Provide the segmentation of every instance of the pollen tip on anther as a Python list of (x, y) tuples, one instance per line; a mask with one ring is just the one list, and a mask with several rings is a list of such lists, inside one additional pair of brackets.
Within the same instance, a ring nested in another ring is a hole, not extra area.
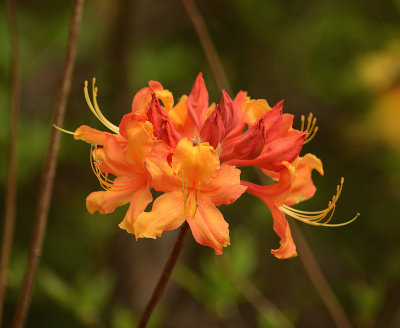
[(84, 82), (84, 87), (87, 88), (88, 86), (88, 82), (86, 79)]
[(92, 83), (95, 84), (96, 82), (96, 77), (93, 77), (92, 79)]

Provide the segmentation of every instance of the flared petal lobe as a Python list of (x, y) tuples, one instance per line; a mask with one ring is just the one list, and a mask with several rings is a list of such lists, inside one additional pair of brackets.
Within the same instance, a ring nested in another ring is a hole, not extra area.
[(217, 175), (209, 184), (200, 186), (201, 193), (207, 197), (214, 205), (218, 206), (223, 204), (228, 205), (232, 203), (238, 199), (245, 191), (246, 187), (240, 184), (240, 170), (232, 166), (226, 165), (221, 165)]
[(198, 209), (194, 217), (187, 220), (191, 229), (193, 235), (195, 239), (199, 244), (212, 247), (217, 255), (222, 254), (223, 247), (230, 245), (229, 230), (229, 225), (224, 219), (221, 213), (209, 199), (201, 197), (198, 201), (199, 204)]
[(123, 220), (119, 225), (120, 228), (125, 230), (129, 233), (136, 234), (134, 228), (134, 224), (138, 216), (145, 211), (147, 205), (151, 203), (153, 199), (148, 185), (143, 185), (136, 188), (135, 192), (132, 195), (129, 201), (130, 205), (128, 210)]
[(290, 193), (290, 190), (293, 183), (295, 171), (293, 166), (286, 162), (282, 164), (284, 168), (281, 172), (280, 177), (278, 182), (269, 186), (260, 186), (246, 181), (242, 181), (243, 185), (247, 186), (247, 192), (256, 196), (262, 200), (269, 208), (272, 214), (274, 222), (273, 227), (274, 230), (281, 239), (279, 248), (271, 251), (277, 258), (289, 258), (297, 255), (295, 245), (292, 238), (290, 228), (283, 212), (280, 211), (279, 207), (283, 205)]
[(307, 154), (303, 157), (299, 157), (294, 163), (295, 167), (295, 175), (293, 183), (290, 194), (286, 200), (285, 204), (290, 206), (309, 199), (315, 194), (316, 188), (312, 180), (312, 172), (315, 168), (322, 176), (324, 173), (323, 168), (321, 160), (312, 154)]
[(97, 211), (102, 214), (111, 213), (118, 207), (128, 203), (136, 189), (141, 186), (141, 182), (133, 180), (128, 177), (119, 177), (114, 180), (112, 185), (110, 189), (105, 191), (99, 191), (91, 193), (86, 199), (86, 203), (88, 211), (92, 214)]
[(163, 231), (169, 231), (177, 228), (185, 221), (184, 208), (184, 204), (181, 191), (177, 191), (175, 192), (165, 193), (157, 198), (154, 202), (151, 212), (144, 212), (139, 215), (134, 224), (134, 229), (136, 238), (156, 238), (161, 236)]

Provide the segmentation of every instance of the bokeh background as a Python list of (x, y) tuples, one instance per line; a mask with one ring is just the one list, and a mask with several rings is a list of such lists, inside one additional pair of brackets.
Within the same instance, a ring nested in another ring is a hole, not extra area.
[[(400, 188), (400, 0), (349, 0), (345, 1), (251, 0), (213, 1), (197, 1), (220, 56), (233, 91), (246, 90), (252, 98), (266, 98), (271, 105), (285, 98), (285, 112), (296, 114), (295, 124), (300, 128), (300, 115), (312, 112), (317, 116), (320, 129), (315, 139), (304, 147), (303, 153), (315, 153), (324, 162), (325, 176), (313, 175), (318, 191), (315, 198), (297, 207), (304, 209), (318, 210), (325, 207), (341, 177), (345, 176), (345, 187), (334, 220), (339, 223), (361, 211), (361, 217), (349, 226), (332, 229), (299, 225), (331, 287), (355, 327), (400, 327)], [(89, 145), (63, 135), (48, 228), (27, 327), (100, 327), (125, 328), (134, 326), (149, 296), (172, 246), (177, 232), (165, 232), (161, 239), (137, 241), (116, 225), (123, 219), (125, 207), (110, 215), (88, 214), (85, 207), (85, 196), (100, 188), (89, 164)], [(264, 306), (268, 299), (297, 327), (336, 327), (299, 259), (277, 260), (268, 251), (278, 246), (278, 237), (273, 233), (271, 215), (262, 202), (245, 194), (235, 204), (221, 209), (230, 224), (231, 243), (222, 256), (216, 257), (211, 249), (199, 245), (188, 235), (181, 260), (149, 326), (158, 327), (284, 327), (284, 323), (272, 308)], [(148, 0), (86, 1), (71, 94), (64, 128), (72, 130), (83, 124), (103, 128), (88, 109), (83, 96), (83, 81), (97, 76), (100, 107), (109, 119), (116, 123), (129, 111), (133, 95), (150, 80), (158, 80), (177, 97), (188, 93), (198, 72), (203, 71), (212, 101), (218, 101), (220, 95), (195, 31), (180, 1)], [(10, 325), (26, 264), (42, 168), (49, 141), (51, 123), (64, 57), (72, 1), (17, 1), (18, 24), (20, 33), (22, 91), (19, 147), (17, 224), (5, 308), (5, 328)], [(0, 5), (0, 199), (5, 199), (6, 161), (9, 127), (9, 38), (4, 1)], [(252, 170), (243, 170), (244, 178), (258, 181)], [(5, 212), (2, 200), (0, 212)], [(252, 304), (262, 304), (257, 310)]]

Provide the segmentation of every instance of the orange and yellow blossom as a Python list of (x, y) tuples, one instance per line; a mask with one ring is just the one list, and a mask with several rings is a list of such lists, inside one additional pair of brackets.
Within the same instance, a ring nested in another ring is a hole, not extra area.
[(207, 143), (195, 144), (184, 137), (177, 145), (174, 151), (161, 142), (155, 146), (156, 150), (146, 157), (146, 166), (152, 177), (152, 185), (156, 190), (166, 192), (157, 198), (154, 203), (151, 212), (143, 212), (137, 218), (134, 225), (136, 238), (155, 238), (161, 236), (163, 231), (176, 229), (186, 220), (190, 227), (193, 235), (198, 243), (212, 247), (216, 254), (222, 254), (222, 248), (230, 244), (228, 223), (224, 219), (221, 213), (216, 206), (233, 203), (247, 188), (240, 184), (240, 170), (228, 165), (221, 165), (216, 151)]
[[(155, 238), (161, 236), (163, 231), (175, 229), (187, 221), (197, 242), (213, 248), (216, 254), (222, 254), (223, 247), (229, 245), (229, 231), (228, 224), (216, 206), (233, 203), (245, 191), (258, 197), (270, 208), (274, 220), (273, 228), (281, 239), (279, 248), (271, 251), (278, 258), (288, 258), (296, 255), (296, 249), (285, 214), (308, 224), (323, 226), (339, 226), (344, 224), (329, 224), (342, 189), (343, 181), (326, 209), (313, 212), (297, 210), (291, 206), (312, 197), (316, 190), (310, 175), (314, 169), (323, 175), (322, 162), (311, 153), (300, 158), (301, 147), (313, 138), (317, 130), (315, 117), (309, 115), (306, 127), (303, 115), (301, 130), (293, 129), (293, 115), (282, 113), (283, 100), (271, 108), (265, 100), (251, 100), (243, 90), (232, 100), (223, 89), (220, 104), (209, 104), (208, 93), (201, 72), (197, 77), (189, 96), (182, 96), (176, 106), (171, 92), (165, 89), (159, 82), (150, 81), (148, 86), (136, 93), (132, 103), (132, 111), (124, 116), (119, 126), (115, 126), (104, 117), (97, 104), (97, 88), (93, 87), (93, 103), (85, 83), (85, 97), (92, 112), (112, 133), (99, 131), (83, 125), (75, 131), (74, 137), (92, 144), (91, 155), (91, 166), (105, 191), (92, 192), (87, 198), (86, 203), (89, 212), (111, 213), (119, 206), (129, 203), (128, 212), (119, 226), (138, 238)], [(253, 166), (261, 168), (263, 172), (278, 182), (268, 186), (259, 186), (250, 182), (240, 180), (240, 170), (234, 166)], [(164, 193), (155, 200), (151, 212), (145, 212), (146, 206), (152, 202), (151, 188)]]

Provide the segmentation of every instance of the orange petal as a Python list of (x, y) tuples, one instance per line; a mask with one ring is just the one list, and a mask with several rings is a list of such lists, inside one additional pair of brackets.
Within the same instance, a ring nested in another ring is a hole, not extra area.
[(177, 176), (171, 167), (167, 159), (172, 156), (173, 150), (167, 146), (164, 142), (160, 141), (156, 141), (151, 152), (147, 155), (145, 161), (147, 169), (151, 175), (152, 179), (152, 187), (158, 191), (169, 192), (179, 190), (182, 188), (182, 183), (179, 176)]
[(151, 99), (151, 94), (154, 92), (162, 91), (163, 90), (163, 86), (159, 82), (155, 81), (149, 81), (149, 87), (147, 87), (143, 88), (136, 93), (133, 99), (132, 106), (132, 112), (137, 114), (140, 115), (146, 115), (149, 103), (150, 103)]
[(246, 187), (240, 184), (240, 175), (241, 171), (233, 166), (226, 165), (222, 165), (219, 170), (217, 176), (210, 183), (206, 185), (200, 186), (200, 192), (206, 196), (214, 205), (218, 206), (222, 204), (228, 205), (234, 202), (246, 189)]
[(211, 201), (206, 198), (201, 197), (199, 200), (199, 205), (195, 217), (187, 219), (194, 237), (199, 244), (214, 248), (215, 253), (218, 255), (222, 254), (223, 247), (230, 245), (229, 230), (229, 226), (220, 212)]
[(151, 100), (151, 95), (152, 91), (150, 87), (145, 87), (138, 91), (135, 95), (133, 99), (132, 106), (132, 112), (135, 113), (139, 115), (146, 115), (147, 109), (149, 104)]
[(144, 162), (144, 156), (150, 152), (152, 148), (153, 144), (153, 128), (151, 123), (147, 121), (146, 122), (130, 121), (127, 125), (128, 146), (127, 150), (127, 154), (128, 160), (131, 164), (143, 166)]
[(312, 154), (307, 154), (303, 157), (299, 157), (296, 163), (295, 177), (292, 185), (291, 192), (285, 203), (290, 206), (311, 198), (315, 194), (316, 188), (312, 180), (312, 170), (315, 169), (322, 175), (324, 174), (323, 168), (321, 160)]
[(172, 167), (175, 173), (180, 177), (182, 170), (185, 177), (188, 181), (188, 187), (196, 186), (199, 181), (202, 184), (209, 184), (216, 176), (220, 165), (218, 155), (208, 143), (203, 143), (195, 147), (192, 142), (185, 138), (180, 141), (176, 147), (174, 156), (172, 158)]
[(103, 148), (102, 160), (111, 173), (117, 176), (124, 175), (129, 175), (130, 172), (133, 171), (137, 172), (144, 169), (138, 167), (135, 171), (135, 167), (129, 164), (127, 160), (127, 141), (119, 142), (117, 138), (112, 135), (106, 137), (107, 138)]
[(180, 192), (176, 192), (166, 193), (158, 197), (154, 202), (151, 212), (144, 212), (139, 215), (134, 223), (134, 230), (136, 238), (155, 238), (161, 236), (162, 232), (175, 229), (181, 225), (185, 221), (184, 212), (184, 205), (182, 193)]
[(290, 228), (288, 223), (283, 212), (281, 212), (277, 207), (273, 206), (270, 208), (273, 218), (273, 228), (276, 233), (280, 238), (280, 244), (281, 246), (277, 249), (272, 249), (271, 252), (274, 256), (280, 259), (284, 259), (292, 257), (297, 256), (296, 247), (292, 237)]
[(133, 194), (130, 200), (130, 205), (127, 213), (126, 214), (124, 219), (119, 225), (120, 228), (125, 230), (129, 233), (134, 234), (134, 223), (139, 215), (144, 212), (147, 206), (153, 199), (148, 185), (143, 185), (142, 187), (137, 189)]
[(289, 195), (292, 184), (294, 180), (295, 170), (293, 166), (286, 162), (285, 162), (279, 178), (278, 182), (272, 185), (266, 186), (259, 186), (242, 180), (242, 184), (248, 187), (247, 192), (260, 198), (269, 208), (272, 214), (274, 222), (274, 230), (281, 239), (280, 243), (281, 247), (270, 252), (279, 258), (288, 258), (296, 255), (296, 248), (291, 235), (290, 228), (286, 220), (284, 213), (279, 210), (279, 207), (283, 205)]
[(105, 141), (106, 141), (107, 135), (112, 135), (109, 133), (97, 130), (85, 125), (84, 125), (82, 126), (81, 126), (77, 129), (76, 130), (74, 134), (74, 139), (77, 140), (82, 140), (88, 143), (93, 144), (100, 145), (104, 145)]
[(127, 177), (118, 177), (113, 181), (113, 185), (110, 189), (106, 191), (102, 191), (94, 192), (89, 195), (86, 200), (86, 204), (88, 211), (92, 214), (97, 211), (102, 214), (110, 213), (114, 211), (116, 207), (118, 207), (128, 203), (133, 194), (138, 187), (138, 182), (131, 179)]

